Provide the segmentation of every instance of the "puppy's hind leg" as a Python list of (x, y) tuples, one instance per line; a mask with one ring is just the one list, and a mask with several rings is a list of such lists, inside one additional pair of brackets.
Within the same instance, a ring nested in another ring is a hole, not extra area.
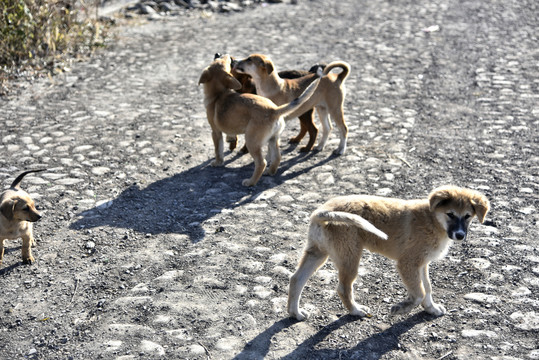
[(342, 106), (339, 108), (335, 110), (337, 111), (332, 112), (331, 116), (332, 120), (336, 123), (336, 126), (339, 131), (340, 139), (339, 147), (334, 151), (334, 154), (341, 155), (345, 153), (347, 145), (348, 128), (345, 122), (343, 113)]
[(251, 156), (253, 157), (255, 168), (253, 174), (250, 179), (246, 179), (242, 181), (242, 186), (254, 186), (258, 181), (262, 175), (266, 167), (266, 161), (262, 154), (262, 149), (258, 146), (251, 145), (247, 142), (247, 147)]
[(353, 288), (353, 284), (357, 277), (359, 263), (362, 253), (361, 249), (359, 252), (346, 254), (343, 258), (336, 260), (335, 264), (338, 270), (339, 281), (337, 291), (344, 305), (351, 315), (362, 317), (364, 317), (368, 314), (369, 310), (367, 307), (357, 304), (354, 299)]
[(283, 119), (279, 119), (279, 121), (276, 126), (276, 130), (272, 136), (268, 141), (268, 150), (267, 159), (270, 167), (266, 170), (269, 175), (275, 175), (278, 169), (281, 159), (280, 148), (279, 150), (280, 144), (280, 136), (284, 128), (285, 124)]
[(318, 151), (322, 151), (324, 148), (328, 139), (330, 133), (332, 129), (332, 126), (329, 120), (328, 113), (328, 109), (324, 106), (317, 106), (316, 108), (320, 121), (322, 125), (322, 135), (320, 140), (316, 148)]
[(444, 306), (440, 304), (434, 303), (432, 297), (432, 289), (429, 277), (428, 270), (428, 263), (421, 270), (421, 278), (425, 291), (425, 296), (423, 300), (422, 305), (427, 313), (432, 315), (439, 316), (446, 314), (446, 310)]
[(400, 274), (402, 280), (408, 291), (408, 297), (403, 301), (391, 307), (391, 315), (402, 314), (408, 313), (415, 307), (421, 303), (424, 297), (424, 292), (422, 287), (420, 271), (421, 271), (421, 267), (412, 261), (405, 261), (401, 259), (397, 263), (397, 268)]
[(304, 253), (297, 270), (290, 279), (289, 292), (287, 309), (288, 307), (289, 316), (301, 321), (309, 315), (299, 307), (300, 298), (305, 284), (315, 271), (326, 262), (328, 255), (316, 246), (312, 246), (307, 248)]

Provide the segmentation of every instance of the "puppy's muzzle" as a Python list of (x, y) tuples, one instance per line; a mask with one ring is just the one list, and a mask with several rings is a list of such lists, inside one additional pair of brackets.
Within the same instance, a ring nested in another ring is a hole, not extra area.
[(465, 240), (466, 236), (466, 232), (464, 231), (455, 231), (448, 235), (452, 240), (456, 240), (460, 241)]
[(40, 213), (34, 212), (30, 214), (30, 220), (28, 221), (35, 222), (39, 221), (42, 217), (42, 215)]

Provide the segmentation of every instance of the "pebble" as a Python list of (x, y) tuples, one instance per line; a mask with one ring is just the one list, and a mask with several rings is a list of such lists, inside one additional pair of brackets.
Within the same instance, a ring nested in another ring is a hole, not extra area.
[(464, 299), (474, 301), (480, 303), (497, 303), (500, 301), (499, 300), (496, 296), (482, 293), (469, 293), (465, 295), (464, 294)]
[(160, 344), (147, 340), (142, 340), (141, 343), (140, 347), (141, 351), (142, 351), (146, 353), (154, 353), (159, 356), (164, 356), (165, 354), (165, 350)]
[(488, 330), (487, 330), (465, 329), (467, 330), (462, 330), (461, 335), (466, 338), (484, 337), (491, 338), (496, 338), (499, 336), (496, 332)]
[(525, 313), (518, 311), (511, 314), (510, 317), (516, 324), (515, 325), (518, 329), (526, 331), (539, 331), (539, 314), (534, 311), (527, 312)]

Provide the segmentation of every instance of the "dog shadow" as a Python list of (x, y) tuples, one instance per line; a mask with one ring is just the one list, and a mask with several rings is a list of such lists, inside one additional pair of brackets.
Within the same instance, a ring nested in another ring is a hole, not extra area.
[[(435, 318), (423, 311), (392, 325), (387, 329), (371, 336), (362, 341), (352, 348), (342, 349), (316, 349), (315, 347), (326, 339), (331, 333), (352, 322), (361, 321), (360, 318), (350, 315), (343, 316), (320, 330), (302, 343), (293, 351), (280, 359), (292, 360), (299, 359), (314, 359), (337, 358), (347, 354), (350, 355), (363, 351), (369, 353), (369, 359), (379, 359), (392, 350), (400, 349), (398, 338), (418, 324), (431, 320)], [(277, 322), (263, 332), (247, 343), (241, 353), (236, 356), (233, 360), (244, 360), (254, 358), (263, 358), (268, 354), (272, 339), (276, 334), (294, 325), (298, 321), (287, 318)]]
[(10, 273), (16, 268), (24, 264), (22, 261), (19, 261), (15, 263), (5, 267), (1, 267), (1, 264), (0, 267), (0, 276), (2, 276), (6, 275)]
[[(125, 189), (114, 199), (79, 213), (70, 228), (76, 230), (106, 226), (129, 229), (142, 233), (154, 235), (164, 233), (187, 234), (193, 244), (206, 237), (202, 224), (226, 209), (230, 210), (254, 201), (261, 192), (281, 184), (290, 179), (301, 175), (332, 160), (334, 155), (324, 158), (313, 164), (291, 172), (293, 167), (315, 156), (317, 152), (300, 153), (282, 162), (276, 175), (269, 181), (260, 180), (256, 186), (247, 188), (241, 185), (242, 179), (250, 177), (254, 168), (253, 163), (234, 169), (210, 166), (210, 160), (169, 177), (155, 182), (143, 188), (135, 184)], [(240, 153), (227, 158), (226, 165), (245, 155)], [(283, 154), (292, 150), (289, 147), (282, 150)]]

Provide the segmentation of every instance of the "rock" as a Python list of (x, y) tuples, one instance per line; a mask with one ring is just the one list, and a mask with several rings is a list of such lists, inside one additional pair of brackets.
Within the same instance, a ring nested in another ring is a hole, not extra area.
[(474, 301), (480, 303), (495, 303), (499, 302), (498, 298), (495, 296), (482, 293), (469, 293), (464, 296), (464, 299)]
[(510, 318), (517, 323), (514, 326), (521, 330), (528, 331), (539, 331), (539, 316), (536, 312), (532, 311), (525, 313), (518, 311), (511, 314)]

